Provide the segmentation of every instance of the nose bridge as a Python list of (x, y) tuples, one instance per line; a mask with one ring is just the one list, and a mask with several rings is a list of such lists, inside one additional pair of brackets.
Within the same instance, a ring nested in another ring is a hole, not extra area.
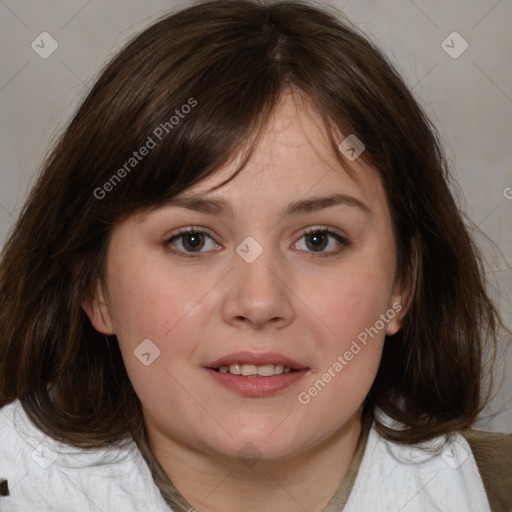
[(233, 288), (229, 298), (226, 312), (231, 319), (238, 318), (243, 318), (254, 325), (262, 326), (270, 320), (278, 319), (287, 324), (293, 316), (293, 309), (287, 289), (283, 282), (283, 278), (286, 272), (274, 247), (270, 245), (271, 236), (261, 236), (259, 242), (254, 237), (247, 237), (237, 247), (233, 262), (232, 284)]
[(275, 250), (271, 245), (270, 236), (264, 237), (263, 235), (258, 237), (260, 242), (251, 236), (245, 238), (236, 248), (236, 255), (234, 263), (236, 272), (242, 279), (243, 283), (257, 289), (261, 292), (266, 290), (270, 291), (277, 286), (276, 268), (280, 266)]

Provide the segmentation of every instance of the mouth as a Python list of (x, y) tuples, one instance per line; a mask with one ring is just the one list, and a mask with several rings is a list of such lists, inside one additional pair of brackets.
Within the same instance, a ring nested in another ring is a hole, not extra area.
[(268, 353), (262, 354), (247, 352), (238, 352), (221, 358), (208, 364), (204, 367), (216, 382), (229, 389), (243, 395), (257, 397), (272, 395), (290, 386), (307, 374), (310, 368), (296, 361), (277, 353)]
[(241, 375), (247, 377), (270, 377), (281, 374), (299, 371), (298, 369), (293, 369), (284, 365), (276, 364), (258, 365), (239, 363), (234, 363), (230, 365), (224, 365), (217, 368), (211, 368), (211, 369), (220, 373), (236, 375)]
[(230, 354), (222, 357), (212, 362), (208, 363), (205, 367), (215, 370), (221, 373), (229, 373), (234, 375), (253, 376), (262, 376), (266, 377), (300, 370), (307, 369), (305, 365), (279, 353), (256, 353), (248, 351), (243, 351)]

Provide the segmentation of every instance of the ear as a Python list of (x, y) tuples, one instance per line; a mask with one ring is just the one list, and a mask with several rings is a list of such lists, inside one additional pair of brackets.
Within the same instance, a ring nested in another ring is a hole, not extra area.
[(407, 307), (403, 305), (406, 298), (403, 293), (393, 293), (390, 299), (389, 308), (386, 313), (388, 315), (389, 321), (386, 328), (386, 335), (391, 336), (397, 333), (400, 329), (402, 325), (402, 319), (407, 311)]
[(114, 326), (110, 315), (101, 283), (97, 283), (96, 291), (93, 298), (82, 303), (82, 307), (90, 320), (94, 328), (101, 333), (108, 335), (112, 335), (115, 334)]
[(412, 259), (410, 271), (410, 276), (404, 278), (406, 282), (402, 281), (395, 282), (393, 293), (390, 299), (390, 316), (392, 316), (391, 310), (396, 314), (388, 323), (386, 331), (386, 335), (390, 336), (396, 334), (402, 326), (402, 321), (409, 310), (415, 295), (418, 279), (418, 274), (421, 267), (421, 262), (419, 248), (419, 238), (415, 236), (411, 242), (411, 257)]

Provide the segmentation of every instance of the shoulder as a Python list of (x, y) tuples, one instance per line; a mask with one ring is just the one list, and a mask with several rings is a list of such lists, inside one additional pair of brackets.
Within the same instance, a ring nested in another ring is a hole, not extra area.
[(368, 441), (358, 474), (344, 512), (364, 512), (378, 510), (400, 510), (404, 512), (422, 511), (467, 512), (495, 512), (490, 507), (485, 488), (479, 473), (477, 464), (469, 443), (463, 435), (456, 433), (441, 436), (424, 443), (413, 445), (403, 445), (387, 441), (373, 428), (369, 432)]
[[(26, 473), (31, 465), (29, 461), (34, 450), (38, 447), (37, 441), (43, 441), (37, 438), (19, 402), (16, 401), (0, 409), (0, 479), (6, 479), (10, 475), (9, 484), (10, 488), (21, 475)], [(15, 475), (14, 479), (11, 475)]]
[(93, 449), (74, 447), (56, 441), (39, 430), (28, 418), (18, 400), (0, 409), (0, 480), (7, 480), (9, 495), (0, 498), (0, 510), (7, 512), (18, 510), (67, 511), (85, 512), (122, 509), (126, 511), (144, 510), (146, 506), (157, 512), (170, 512), (153, 481), (147, 466), (133, 443), (122, 446)]
[(473, 430), (461, 432), (469, 444), (477, 464), (485, 488), (492, 512), (509, 512), (512, 508), (512, 434), (498, 433)]

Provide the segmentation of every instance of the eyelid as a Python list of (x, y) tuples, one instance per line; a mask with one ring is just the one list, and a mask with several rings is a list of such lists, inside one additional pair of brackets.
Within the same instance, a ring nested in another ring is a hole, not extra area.
[(169, 251), (181, 257), (191, 259), (196, 259), (202, 256), (203, 257), (214, 251), (199, 252), (197, 253), (190, 252), (190, 253), (181, 251), (172, 247), (171, 245), (174, 240), (178, 240), (188, 233), (203, 234), (210, 238), (218, 247), (219, 245), (214, 236), (210, 234), (210, 230), (200, 226), (192, 225), (177, 229), (166, 236), (162, 244)]
[(180, 228), (172, 232), (166, 236), (163, 242), (165, 246), (169, 245), (173, 240), (178, 239), (182, 236), (191, 233), (198, 233), (207, 235), (210, 238), (217, 243), (213, 235), (211, 235), (208, 229), (200, 226), (195, 226), (191, 225), (186, 227)]
[(348, 237), (345, 233), (338, 229), (330, 226), (324, 225), (314, 225), (306, 228), (303, 228), (300, 232), (301, 235), (308, 234), (314, 232), (327, 232), (332, 233), (337, 235), (341, 238), (346, 239), (348, 242)]
[(341, 246), (334, 250), (325, 252), (305, 251), (309, 258), (326, 258), (339, 256), (344, 249), (348, 248), (351, 244), (347, 235), (335, 228), (324, 225), (313, 225), (315, 226), (310, 226), (301, 230), (299, 239), (294, 243), (296, 244), (306, 235), (313, 233), (323, 233), (336, 239)]
[[(197, 226), (191, 225), (175, 230), (165, 237), (165, 241), (168, 242), (174, 238), (180, 235), (192, 232), (192, 233), (199, 232), (204, 233), (213, 238), (208, 229), (201, 226)], [(348, 236), (343, 232), (337, 229), (330, 226), (324, 225), (314, 225), (301, 229), (299, 232), (300, 235), (308, 234), (312, 232), (323, 231), (333, 232), (338, 235), (342, 238), (348, 240)]]

